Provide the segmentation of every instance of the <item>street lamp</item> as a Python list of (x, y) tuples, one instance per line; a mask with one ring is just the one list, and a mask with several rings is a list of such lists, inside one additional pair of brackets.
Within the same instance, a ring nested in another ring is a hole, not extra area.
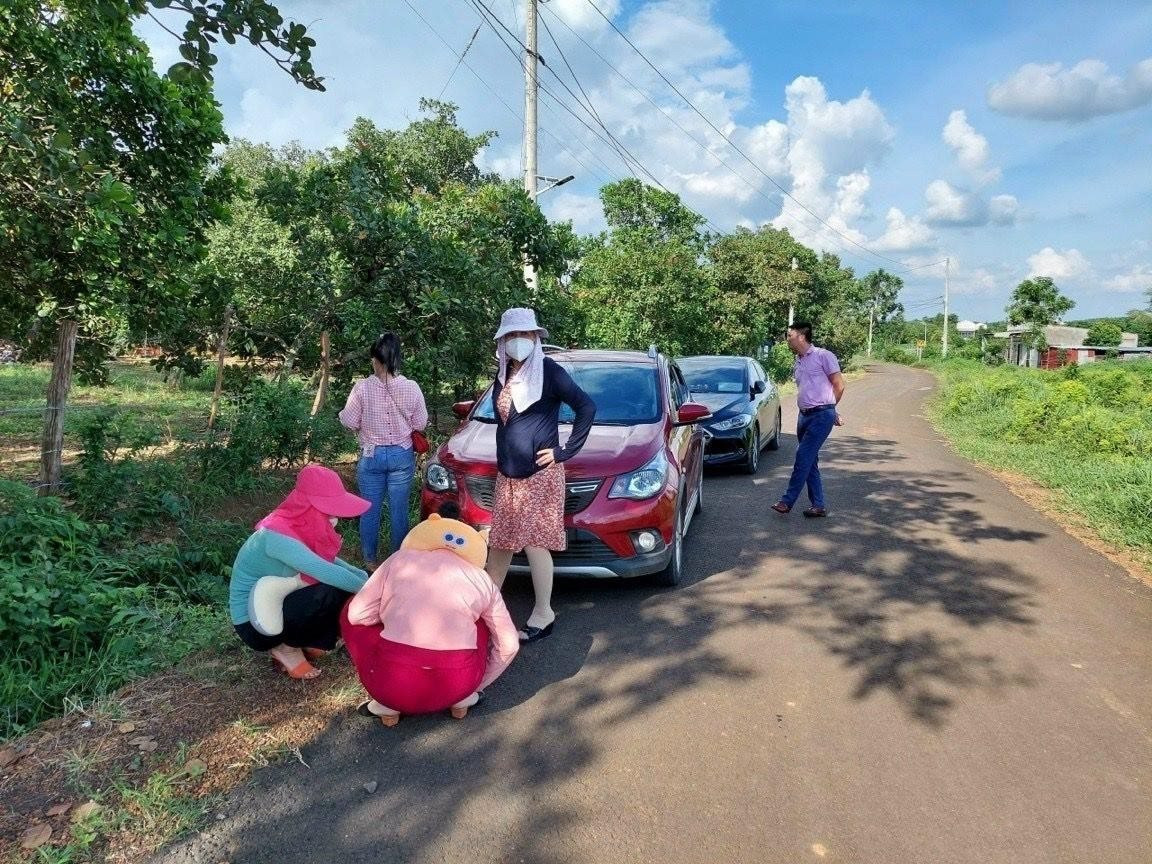
[[(531, 197), (534, 202), (538, 200), (539, 196), (548, 191), (569, 182), (575, 178), (572, 174), (559, 178), (542, 175), (535, 175), (535, 179), (542, 181), (548, 184), (542, 188), (530, 192)], [(536, 274), (534, 266), (525, 258), (522, 267), (524, 281), (529, 290), (531, 296), (535, 296), (538, 286)]]
[(536, 192), (537, 198), (545, 192), (569, 182), (574, 179), (574, 175), (570, 174), (562, 178), (557, 178), (540, 175), (536, 175), (538, 180), (543, 181), (549, 184)]

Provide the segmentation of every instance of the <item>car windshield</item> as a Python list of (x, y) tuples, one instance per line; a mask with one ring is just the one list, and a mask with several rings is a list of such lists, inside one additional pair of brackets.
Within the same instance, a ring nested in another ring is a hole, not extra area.
[[(615, 362), (568, 362), (557, 360), (573, 379), (591, 398), (596, 406), (595, 425), (632, 425), (656, 422), (660, 416), (660, 403), (658, 397), (656, 369), (653, 365)], [(492, 391), (490, 387), (473, 412), (472, 419), (493, 423), (495, 419), (492, 401)], [(572, 423), (574, 412), (566, 405), (561, 405), (560, 423)]]
[(684, 359), (677, 362), (692, 393), (711, 393), (732, 394), (745, 392), (749, 386), (746, 380), (744, 365), (721, 361), (712, 361)]

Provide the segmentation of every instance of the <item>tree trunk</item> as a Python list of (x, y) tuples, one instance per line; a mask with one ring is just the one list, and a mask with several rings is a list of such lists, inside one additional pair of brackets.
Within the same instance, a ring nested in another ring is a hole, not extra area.
[(54, 359), (52, 376), (47, 391), (42, 443), (40, 496), (54, 495), (58, 490), (62, 456), (65, 409), (70, 390), (78, 325), (76, 321), (66, 319), (60, 322), (58, 333), (58, 344)]
[(219, 402), (222, 391), (225, 363), (227, 355), (227, 345), (233, 310), (230, 303), (225, 309), (223, 325), (218, 347), (217, 374), (211, 404), (210, 415), (207, 428), (212, 429), (217, 415)]
[[(320, 378), (316, 395), (313, 404), (310, 415), (313, 420), (326, 401), (330, 368), (330, 337), (328, 329), (321, 332), (321, 359)], [(312, 443), (314, 427), (314, 423), (309, 425), (308, 436), (308, 441), (305, 453), (305, 458), (309, 463), (312, 458)]]
[(330, 335), (328, 329), (321, 332), (321, 373), (317, 391), (311, 411), (311, 416), (315, 417), (326, 401), (327, 392), (330, 374)]

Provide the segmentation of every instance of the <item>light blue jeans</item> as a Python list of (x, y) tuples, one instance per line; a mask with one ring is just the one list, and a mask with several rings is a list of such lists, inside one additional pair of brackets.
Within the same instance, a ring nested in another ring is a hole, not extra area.
[(415, 454), (411, 448), (393, 445), (377, 445), (371, 455), (361, 455), (357, 468), (357, 480), (360, 495), (371, 502), (371, 507), (360, 517), (359, 530), (363, 556), (366, 561), (380, 562), (385, 556), (377, 557), (382, 505), (387, 493), (391, 532), (391, 543), (389, 554), (399, 548), (409, 529), (408, 511), (412, 482), (415, 470)]

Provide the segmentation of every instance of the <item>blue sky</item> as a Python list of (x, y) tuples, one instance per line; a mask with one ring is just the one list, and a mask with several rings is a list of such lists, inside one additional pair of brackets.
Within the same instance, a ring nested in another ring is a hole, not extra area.
[[(541, 108), (540, 173), (577, 179), (542, 195), (540, 204), (552, 219), (570, 219), (581, 233), (604, 227), (597, 194), (602, 183), (648, 171), (722, 232), (766, 223), (788, 228), (808, 246), (836, 253), (860, 274), (882, 267), (903, 277), (909, 318), (940, 311), (947, 257), (950, 312), (978, 321), (999, 319), (1015, 285), (1031, 275), (1049, 275), (1077, 305), (1069, 318), (1113, 315), (1146, 305), (1152, 277), (1152, 4), (1144, 2), (890, 0), (593, 0), (644, 55), (640, 56), (586, 0), (546, 0), (541, 13), (560, 50), (541, 26), (540, 52), (551, 71), (541, 70)], [(452, 69), (482, 18), (470, 0), (280, 0), (281, 12), (308, 25), (318, 43), (313, 59), (329, 90), (316, 94), (295, 85), (261, 54), (240, 44), (221, 53), (216, 89), (230, 135), (277, 144), (295, 140), (316, 148), (338, 144), (357, 115), (394, 128), (416, 119), (422, 95), (458, 103), (460, 122), (471, 131), (496, 130), (500, 135), (482, 156), (484, 167), (512, 178), (521, 175), (523, 73), (516, 59), (485, 24), (455, 74)], [(632, 167), (568, 111), (593, 122), (557, 79), (579, 94), (564, 58), (604, 124), (644, 169)], [(172, 39), (146, 20), (140, 27), (162, 68), (178, 59)], [(523, 36), (521, 0), (482, 0), (509, 29)]]

